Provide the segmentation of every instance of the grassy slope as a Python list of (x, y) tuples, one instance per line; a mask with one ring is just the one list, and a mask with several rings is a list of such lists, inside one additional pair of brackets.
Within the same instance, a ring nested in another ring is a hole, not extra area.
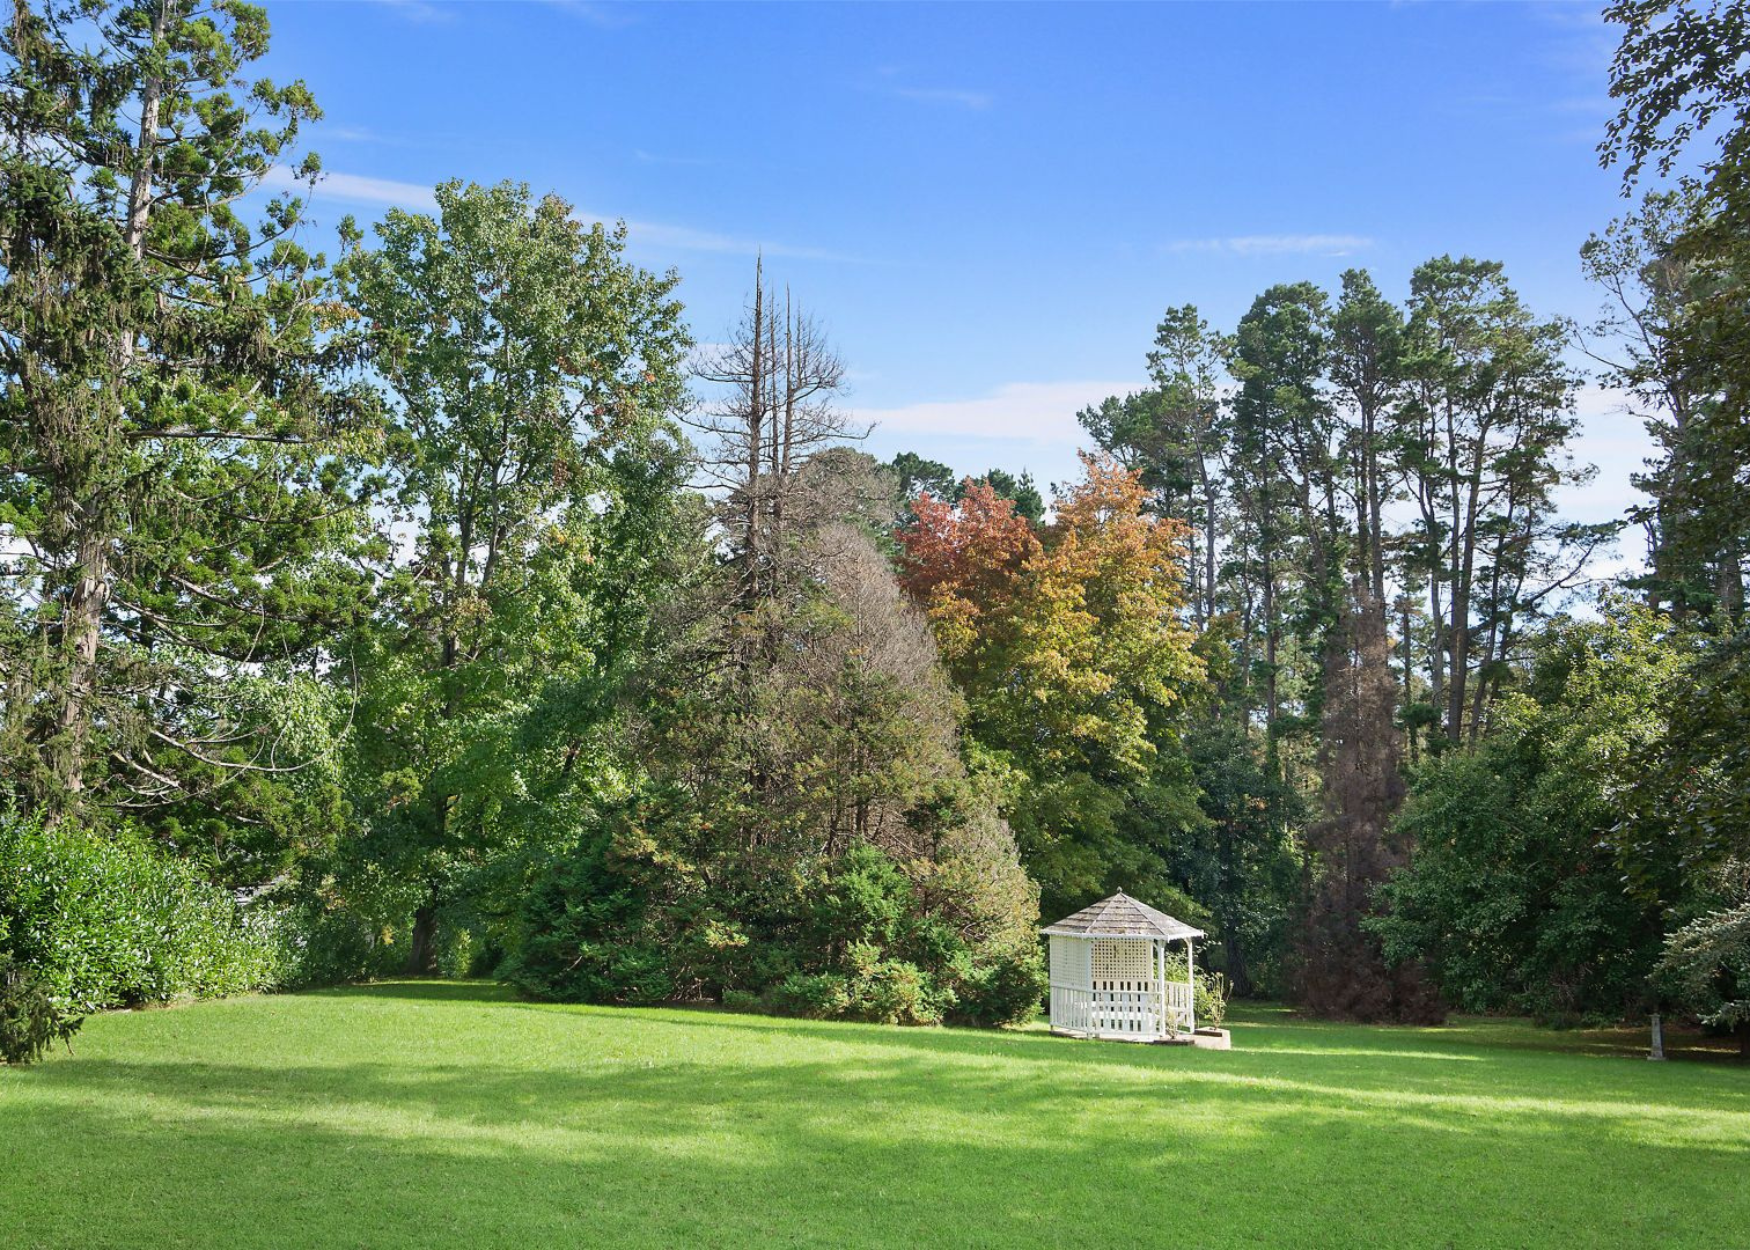
[(333, 993), (235, 1000), (90, 1020), (75, 1055), (0, 1073), (0, 1246), (397, 1246), (774, 1244), (1399, 1245), (1742, 1245), (1750, 1243), (1750, 1072), (1714, 1063), (1647, 1064), (1609, 1053), (1623, 1040), (1474, 1021), (1438, 1031), (1305, 1024), (1269, 1010), (1241, 1016), (1233, 1053), (1067, 1041), (1046, 1035), (904, 1030), (674, 1010), (622, 1010), (526, 1005), (489, 986), (407, 982)]

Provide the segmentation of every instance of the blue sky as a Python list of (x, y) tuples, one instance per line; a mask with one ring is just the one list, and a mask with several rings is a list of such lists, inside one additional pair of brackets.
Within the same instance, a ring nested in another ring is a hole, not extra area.
[[(879, 425), (868, 446), (883, 457), (908, 447), (967, 471), (1030, 468), (1045, 482), (1073, 475), (1077, 407), (1140, 381), (1153, 327), (1164, 307), (1190, 302), (1228, 328), (1266, 285), (1305, 278), (1332, 286), (1344, 267), (1364, 266), (1397, 297), (1419, 261), (1446, 251), (1498, 258), (1534, 309), (1587, 319), (1600, 300), (1579, 276), (1577, 247), (1623, 208), (1615, 173), (1598, 169), (1594, 148), (1610, 111), (1606, 73), (1614, 38), (1589, 4), (815, 5), (331, 2), (269, 4), (275, 34), (270, 73), (305, 78), (328, 116), (310, 137), (330, 173), (315, 210), (324, 221), (418, 203), (441, 178), (520, 179), (560, 193), (588, 215), (627, 219), (639, 262), (677, 270), (697, 337), (721, 338), (750, 286), (754, 250), (826, 322), (853, 371), (849, 406)], [(1599, 481), (1569, 500), (1573, 515), (1593, 520), (1621, 512), (1646, 438), (1603, 394), (1586, 393), (1582, 456), (1601, 465)]]

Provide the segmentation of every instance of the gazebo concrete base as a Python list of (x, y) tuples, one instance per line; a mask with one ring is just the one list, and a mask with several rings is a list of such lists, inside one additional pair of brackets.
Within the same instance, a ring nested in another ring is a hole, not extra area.
[(1085, 1040), (1094, 1040), (1170, 1046), (1192, 1046), (1206, 1049), (1231, 1050), (1231, 1036), (1228, 1030), (1201, 1028), (1194, 1033), (1155, 1037), (1132, 1034), (1109, 1033), (1053, 1028), (1050, 1033), (1057, 1036)]
[[(1056, 1036), (1084, 1040), (1092, 1040), (1129, 1043), (1134, 1044), (1165, 1044), (1173, 1039), (1130, 1033), (1107, 1033), (1083, 1030), (1052, 1028), (1051, 1033)], [(1181, 1038), (1181, 1044), (1187, 1039)]]

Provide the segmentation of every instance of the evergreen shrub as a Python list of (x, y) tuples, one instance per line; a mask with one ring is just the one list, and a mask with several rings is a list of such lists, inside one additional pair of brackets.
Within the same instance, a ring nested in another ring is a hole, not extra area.
[(23, 1065), (34, 1062), (57, 1041), (68, 1045), (83, 1021), (62, 1011), (45, 990), (39, 977), (9, 955), (0, 954), (0, 1063)]
[(45, 992), (62, 1008), (87, 1011), (275, 988), (285, 979), (286, 955), (281, 926), (273, 916), (248, 914), (228, 892), (210, 884), (192, 867), (123, 830), (109, 836), (66, 825), (47, 829), (40, 821), (0, 813), (0, 950), (30, 970)]

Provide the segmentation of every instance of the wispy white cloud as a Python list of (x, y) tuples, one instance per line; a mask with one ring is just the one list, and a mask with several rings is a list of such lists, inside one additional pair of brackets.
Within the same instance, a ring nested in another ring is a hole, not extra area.
[(602, 0), (543, 0), (550, 6), (599, 28), (609, 30), (623, 29), (634, 24), (638, 19), (628, 5), (606, 2)]
[(1594, 146), (1603, 136), (1604, 123), (1617, 109), (1608, 94), (1609, 70), (1619, 38), (1619, 28), (1604, 19), (1599, 6), (1562, 0), (1542, 0), (1521, 7), (1532, 21), (1531, 37), (1487, 79), (1489, 89), (1459, 94), (1433, 103), (1440, 111), (1457, 116), (1482, 118), (1489, 124), (1531, 133), (1562, 143), (1581, 142)]
[(1556, 1), (1530, 5), (1528, 11), (1553, 37), (1536, 51), (1536, 55), (1554, 70), (1569, 72), (1588, 82), (1603, 81), (1621, 37), (1620, 27), (1603, 17), (1602, 6)]
[[(313, 193), (313, 200), (331, 199), (351, 203), (369, 203), (431, 210), (436, 204), (433, 188), (428, 185), (339, 172), (324, 172)], [(304, 191), (308, 187), (289, 169), (279, 165), (269, 169), (263, 181), (265, 185), (277, 189)]]
[[(868, 263), (864, 258), (817, 247), (786, 244), (728, 235), (681, 225), (625, 219), (629, 234), (634, 241), (654, 248), (751, 256), (762, 253), (768, 257), (852, 263)], [(578, 215), (587, 220), (613, 221), (612, 217), (579, 210)]]
[(457, 8), (440, 0), (372, 0), (377, 4), (392, 11), (404, 20), (418, 24), (447, 22), (455, 19)]
[(1009, 441), (1028, 440), (1037, 443), (1077, 445), (1086, 440), (1075, 413), (1109, 396), (1136, 390), (1143, 384), (1139, 381), (1077, 380), (1053, 382), (1018, 382), (1006, 384), (985, 395), (967, 399), (930, 401), (886, 408), (858, 408), (852, 414), (857, 421), (886, 432), (934, 436), (984, 438)]
[(903, 99), (926, 103), (948, 104), (973, 111), (982, 111), (990, 108), (994, 101), (994, 95), (983, 91), (955, 88), (896, 87), (891, 89), (892, 94)]
[(1348, 234), (1310, 234), (1253, 235), (1176, 240), (1166, 245), (1166, 250), (1173, 253), (1214, 252), (1245, 256), (1300, 254), (1315, 254), (1331, 256), (1344, 256), (1372, 247), (1375, 241), (1370, 237)]
[(1575, 520), (1595, 522), (1621, 518), (1628, 509), (1647, 503), (1649, 498), (1630, 483), (1630, 476), (1646, 472), (1646, 462), (1657, 455), (1659, 450), (1648, 433), (1629, 393), (1591, 383), (1580, 388), (1575, 397), (1575, 411), (1580, 427), (1569, 448), (1577, 464), (1594, 466), (1598, 473), (1586, 483), (1561, 488), (1557, 498), (1562, 515)]
[[(630, 238), (645, 248), (753, 256), (762, 252), (768, 256), (787, 259), (866, 263), (861, 258), (821, 248), (735, 236), (678, 224), (624, 219)], [(313, 194), (314, 201), (333, 200), (349, 203), (397, 206), (430, 211), (437, 206), (432, 186), (341, 172), (324, 172)], [(303, 191), (305, 187), (290, 169), (276, 166), (270, 169), (263, 182), (272, 188)], [(615, 216), (577, 208), (574, 215), (586, 221), (616, 221)]]

